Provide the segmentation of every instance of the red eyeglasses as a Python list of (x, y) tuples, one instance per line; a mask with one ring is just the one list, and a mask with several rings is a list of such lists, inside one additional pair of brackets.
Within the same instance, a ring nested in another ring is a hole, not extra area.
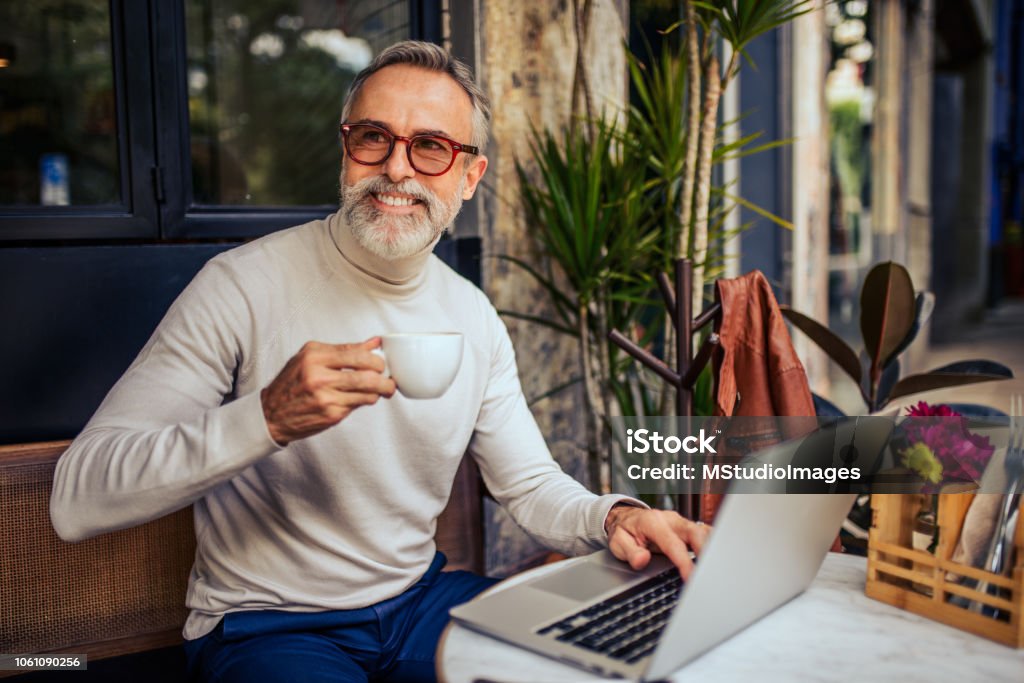
[(394, 150), (396, 141), (405, 141), (408, 161), (415, 171), (424, 175), (433, 176), (443, 175), (453, 166), (458, 153), (475, 154), (480, 153), (477, 147), (463, 144), (441, 136), (433, 135), (416, 135), (409, 137), (395, 135), (386, 129), (373, 124), (352, 124), (342, 123), (340, 129), (347, 155), (357, 163), (370, 166), (382, 164), (390, 157)]

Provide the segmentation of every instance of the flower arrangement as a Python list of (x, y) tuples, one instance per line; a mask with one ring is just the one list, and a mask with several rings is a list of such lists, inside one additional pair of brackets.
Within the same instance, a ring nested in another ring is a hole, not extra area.
[(927, 483), (925, 492), (936, 492), (939, 482), (976, 482), (980, 480), (986, 464), (995, 450), (988, 437), (975, 434), (968, 429), (966, 418), (946, 405), (931, 405), (923, 401), (907, 409), (908, 419), (900, 426), (907, 446), (898, 452), (903, 465), (919, 474)]

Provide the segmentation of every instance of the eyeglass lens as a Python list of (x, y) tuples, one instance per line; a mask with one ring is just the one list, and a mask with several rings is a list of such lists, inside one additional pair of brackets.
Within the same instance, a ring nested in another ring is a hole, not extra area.
[[(394, 136), (383, 129), (368, 125), (351, 125), (347, 138), (348, 151), (356, 161), (371, 165), (382, 163), (387, 159), (394, 145)], [(452, 162), (455, 154), (452, 144), (441, 138), (429, 136), (414, 136), (409, 142), (409, 155), (413, 168), (420, 172), (429, 174), (442, 172), (448, 168)]]

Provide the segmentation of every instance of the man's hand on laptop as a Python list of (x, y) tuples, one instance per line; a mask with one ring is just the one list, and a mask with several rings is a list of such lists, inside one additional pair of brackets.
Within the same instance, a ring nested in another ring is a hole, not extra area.
[(618, 559), (628, 562), (633, 569), (643, 569), (650, 561), (652, 552), (660, 552), (673, 562), (684, 579), (688, 578), (694, 564), (690, 556), (690, 550), (699, 555), (712, 527), (688, 520), (675, 512), (642, 508), (626, 504), (618, 504), (612, 508), (606, 519), (605, 526), (609, 541), (609, 549)]

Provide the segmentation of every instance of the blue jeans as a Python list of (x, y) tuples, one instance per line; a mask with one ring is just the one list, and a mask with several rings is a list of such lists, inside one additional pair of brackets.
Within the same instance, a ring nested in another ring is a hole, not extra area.
[(419, 581), (400, 595), (362, 609), (303, 613), (268, 610), (228, 613), (211, 633), (184, 644), (191, 679), (211, 683), (282, 683), (286, 681), (309, 683), (352, 681), (435, 681), (434, 657), (440, 634), (448, 622), (449, 608), (467, 601), (498, 581), (463, 571), (441, 573), (447, 558), (438, 552), (429, 569)]

